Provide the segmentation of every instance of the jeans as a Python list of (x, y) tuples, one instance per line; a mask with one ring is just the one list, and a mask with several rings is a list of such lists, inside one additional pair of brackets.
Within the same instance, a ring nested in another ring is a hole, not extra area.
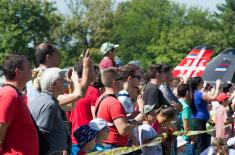
[(196, 151), (195, 153), (196, 149), (195, 151), (195, 145), (190, 143), (189, 140), (184, 146), (184, 147), (183, 151), (178, 152), (178, 155), (195, 155)]

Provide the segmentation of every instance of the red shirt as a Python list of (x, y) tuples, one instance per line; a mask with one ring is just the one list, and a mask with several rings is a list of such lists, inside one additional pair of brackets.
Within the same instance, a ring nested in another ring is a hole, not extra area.
[(37, 131), (34, 124), (26, 103), (24, 103), (24, 99), (22, 95), (17, 94), (16, 90), (13, 88), (9, 86), (5, 86), (0, 89), (0, 123), (4, 123), (8, 124), (8, 128), (5, 137), (4, 141), (2, 145), (2, 151), (0, 148), (0, 154), (7, 154), (28, 155), (38, 155), (39, 151), (39, 143)]
[(78, 152), (77, 155), (84, 155), (88, 153), (86, 152), (82, 150)]
[(97, 100), (100, 95), (99, 90), (97, 88), (90, 86), (89, 86), (87, 90), (86, 95), (85, 97), (90, 99), (91, 105), (91, 106), (95, 106), (95, 104)]
[[(89, 86), (85, 97), (80, 99), (76, 101), (76, 106), (71, 112), (69, 119), (72, 123), (72, 133), (79, 127), (83, 125), (87, 124), (93, 119), (91, 111), (91, 106), (95, 106), (95, 103), (99, 96), (99, 90), (91, 86)], [(73, 135), (73, 133), (71, 136), (73, 145), (74, 144), (78, 144), (77, 143)]]
[[(113, 123), (113, 119), (114, 120), (121, 117), (126, 118), (125, 110), (124, 109), (122, 105), (119, 101), (119, 100), (113, 97), (109, 96), (110, 97), (106, 97), (100, 104), (97, 115), (97, 118), (101, 118), (107, 121), (108, 122)], [(128, 140), (128, 136), (121, 136), (118, 132), (117, 128), (114, 125), (109, 127), (109, 133), (108, 138), (105, 142), (104, 140), (103, 142), (116, 145), (119, 146), (127, 146)], [(97, 100), (96, 105), (97, 107), (97, 105), (100, 101), (102, 97), (102, 96)]]
[(152, 126), (158, 134), (159, 132), (160, 134), (161, 127), (157, 120), (152, 124)]

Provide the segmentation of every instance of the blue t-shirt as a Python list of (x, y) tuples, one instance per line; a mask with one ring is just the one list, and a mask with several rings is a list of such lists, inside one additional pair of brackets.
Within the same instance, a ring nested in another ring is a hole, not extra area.
[(194, 93), (194, 98), (195, 110), (193, 114), (193, 118), (196, 118), (201, 119), (207, 121), (209, 120), (209, 116), (208, 105), (207, 101), (203, 100), (202, 97), (202, 92), (197, 90)]

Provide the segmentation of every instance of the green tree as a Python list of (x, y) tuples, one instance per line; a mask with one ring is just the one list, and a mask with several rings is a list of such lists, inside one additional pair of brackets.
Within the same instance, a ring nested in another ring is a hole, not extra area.
[(57, 28), (54, 34), (57, 38), (56, 42), (62, 52), (63, 57), (62, 66), (73, 65), (75, 61), (79, 59), (83, 52), (85, 48), (90, 48), (95, 63), (99, 63), (101, 56), (99, 53), (99, 49), (102, 43), (108, 41), (112, 38), (112, 31), (113, 9), (112, 11), (113, 4), (111, 0), (71, 0), (66, 2), (70, 12), (69, 16), (65, 17), (64, 22), (62, 26)]
[(28, 55), (32, 59), (34, 59), (34, 47), (39, 43), (44, 41), (48, 41), (53, 42), (53, 38), (50, 34), (53, 32), (54, 28), (60, 25), (60, 17), (55, 14), (56, 9), (53, 3), (47, 1), (35, 0), (1, 0), (0, 7), (0, 61), (2, 61), (5, 55), (14, 51), (22, 53)]
[(225, 0), (225, 3), (217, 6), (217, 7), (219, 11), (218, 13), (215, 13), (215, 16), (218, 20), (218, 27), (221, 32), (219, 36), (220, 38), (218, 41), (218, 46), (219, 46), (223, 49), (230, 47), (234, 47), (235, 45), (235, 35), (234, 37), (235, 29), (235, 1), (233, 0)]
[(143, 67), (152, 63), (167, 63), (175, 65), (194, 47), (199, 45), (206, 44), (212, 45), (218, 41), (219, 32), (215, 26), (218, 21), (214, 18), (210, 12), (195, 8), (186, 9), (186, 7), (169, 1), (163, 1), (149, 0), (147, 4), (145, 0), (134, 0), (126, 2), (120, 4), (114, 14), (114, 25), (113, 30), (115, 34), (114, 40), (118, 40), (121, 45), (118, 54), (126, 63), (132, 59), (138, 59), (142, 61)]
[(148, 3), (144, 0), (133, 0), (131, 1), (123, 2), (118, 6), (114, 16), (115, 24), (113, 28), (113, 32), (115, 32), (115, 36), (114, 40), (117, 40), (120, 44), (119, 52), (117, 55), (121, 57), (121, 58), (125, 63), (132, 59), (140, 59), (144, 65), (148, 64), (153, 57), (155, 56), (153, 52), (147, 51), (147, 47), (152, 43), (153, 38), (160, 38), (160, 33), (164, 28), (164, 26), (170, 24), (170, 19), (168, 18), (171, 11), (170, 2), (164, 1), (148, 0)]
[(149, 52), (154, 51), (156, 56), (154, 60), (155, 63), (169, 63), (173, 66), (177, 65), (181, 60), (183, 58), (187, 55), (189, 51), (196, 46), (201, 45), (213, 45), (217, 42), (219, 33), (216, 29), (215, 25), (217, 22), (213, 17), (211, 13), (202, 10), (197, 8), (191, 8), (187, 10), (184, 7), (173, 4), (174, 8), (179, 8), (175, 11), (179, 12), (180, 9), (182, 13), (177, 13), (174, 15), (170, 25), (162, 31), (160, 33), (160, 37), (155, 40), (148, 48)]

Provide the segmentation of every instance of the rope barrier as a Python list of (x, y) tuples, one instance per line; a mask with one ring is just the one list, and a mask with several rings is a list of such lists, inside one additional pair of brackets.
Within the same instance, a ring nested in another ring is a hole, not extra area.
[[(94, 152), (87, 154), (90, 155), (117, 155), (129, 153), (140, 149), (143, 147), (148, 147), (157, 145), (163, 142), (165, 138), (166, 136), (167, 138), (167, 133), (162, 133), (163, 137), (158, 137), (153, 140), (150, 142), (146, 144), (139, 146), (125, 147), (121, 147), (113, 149), (101, 151)], [(204, 133), (214, 131), (215, 129), (214, 127), (213, 129), (200, 131), (176, 131), (172, 133), (172, 135), (177, 136), (193, 136)], [(232, 124), (227, 124), (229, 125), (226, 125), (222, 128), (225, 128), (231, 125)]]

